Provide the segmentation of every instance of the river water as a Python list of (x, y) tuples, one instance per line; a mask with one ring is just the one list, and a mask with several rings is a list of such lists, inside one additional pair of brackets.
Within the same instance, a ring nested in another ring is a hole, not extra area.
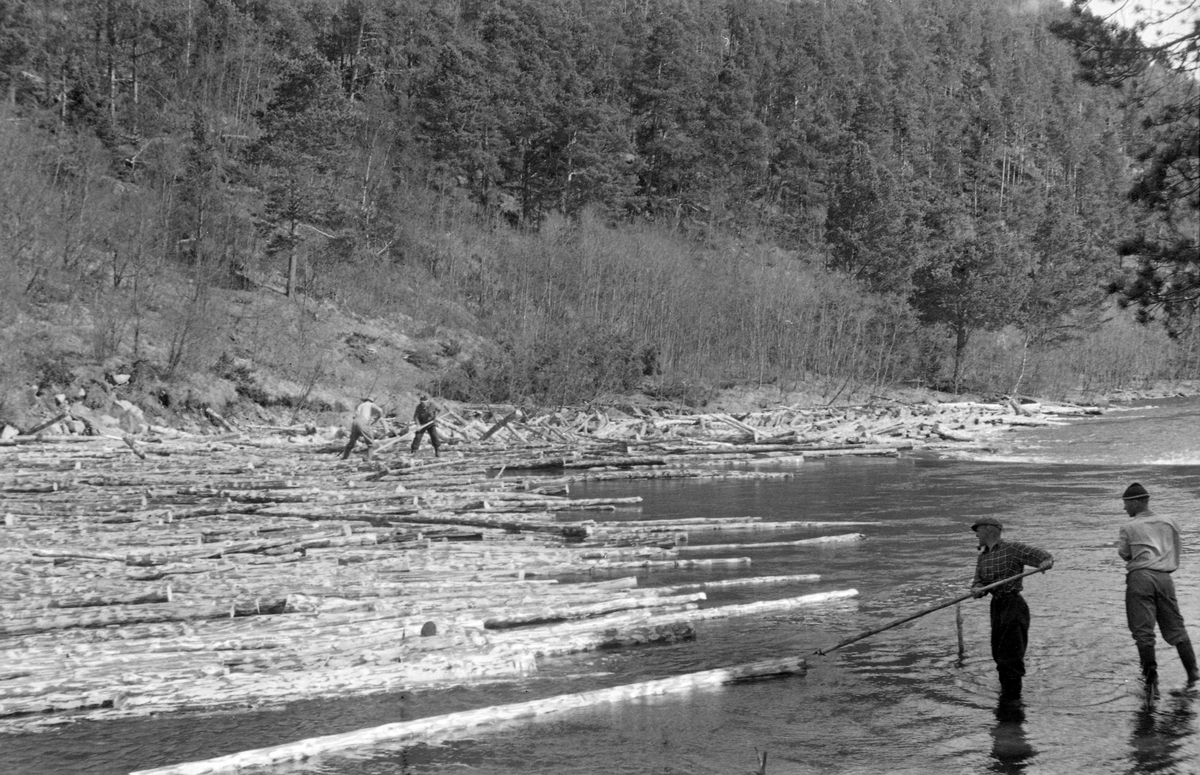
[[(16, 775), (117, 773), (470, 708), (623, 684), (788, 655), (808, 656), (808, 674), (583, 709), (479, 730), (442, 744), (379, 748), (317, 759), (285, 771), (331, 775), (444, 775), (448, 773), (578, 775), (745, 775), (759, 766), (756, 752), (766, 752), (768, 775), (824, 773), (1184, 773), (1200, 771), (1200, 698), (1170, 695), (1185, 677), (1173, 650), (1158, 642), (1164, 696), (1149, 710), (1141, 702), (1136, 652), (1123, 620), (1123, 568), (1114, 548), (1118, 527), (1125, 519), (1119, 495), (1132, 480), (1146, 484), (1156, 510), (1177, 515), (1190, 541), (1175, 579), (1185, 620), (1200, 641), (1200, 399), (1172, 399), (1119, 408), (1066, 426), (1011, 432), (991, 453), (915, 454), (895, 459), (831, 459), (794, 465), (791, 480), (600, 483), (572, 488), (577, 497), (642, 495), (643, 508), (628, 518), (760, 517), (766, 520), (867, 520), (881, 523), (843, 531), (803, 530), (725, 534), (712, 542), (784, 541), (832, 532), (864, 531), (868, 539), (854, 544), (733, 552), (753, 559), (753, 566), (735, 571), (678, 571), (640, 576), (642, 587), (735, 576), (820, 573), (820, 582), (709, 594), (708, 606), (854, 587), (858, 598), (774, 614), (697, 623), (698, 638), (686, 643), (578, 655), (546, 661), (529, 680), (425, 695), (418, 693), (297, 704), (279, 711), (95, 724), (0, 740), (0, 772)], [(953, 606), (821, 656), (815, 650), (967, 592), (976, 554), (972, 520), (987, 513), (1005, 522), (1005, 537), (1041, 546), (1056, 555), (1054, 570), (1025, 580), (1025, 595), (1033, 614), (1023, 706), (999, 708), (994, 667), (989, 655), (987, 600), (961, 603), (965, 657), (960, 660)]]

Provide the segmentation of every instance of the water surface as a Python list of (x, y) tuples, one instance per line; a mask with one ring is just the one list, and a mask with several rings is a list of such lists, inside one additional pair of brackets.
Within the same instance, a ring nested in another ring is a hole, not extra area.
[[(768, 752), (767, 773), (1178, 773), (1200, 771), (1200, 699), (1166, 695), (1150, 711), (1142, 708), (1137, 681), (1137, 655), (1124, 622), (1122, 569), (1114, 542), (1124, 517), (1119, 495), (1135, 479), (1150, 488), (1156, 510), (1175, 513), (1192, 539), (1175, 578), (1184, 615), (1199, 642), (1200, 638), (1200, 400), (1158, 401), (1053, 428), (1008, 433), (992, 452), (946, 457), (918, 455), (892, 459), (832, 459), (795, 465), (790, 481), (605, 482), (572, 488), (577, 497), (642, 495), (645, 506), (630, 518), (760, 517), (766, 520), (876, 520), (862, 543), (809, 548), (740, 550), (754, 565), (734, 571), (641, 574), (642, 586), (735, 576), (820, 573), (820, 582), (709, 594), (709, 606), (855, 587), (857, 599), (776, 614), (699, 623), (696, 641), (551, 659), (529, 680), (449, 691), (299, 703), (277, 711), (93, 724), (0, 740), (0, 773), (118, 773), (458, 710), (622, 684), (787, 655), (809, 656), (808, 674), (584, 709), (480, 730), (440, 745), (381, 748), (316, 759), (285, 771), (337, 775), (481, 773), (742, 775), (757, 767), (756, 751)], [(996, 678), (988, 650), (987, 601), (963, 602), (965, 659), (959, 660), (954, 606), (822, 656), (813, 655), (820, 648), (966, 592), (973, 571), (976, 545), (968, 525), (985, 513), (1003, 520), (1007, 536), (1054, 552), (1055, 570), (1026, 579), (1025, 594), (1033, 613), (1024, 706), (1014, 711), (998, 707)], [(797, 530), (693, 536), (692, 543), (790, 540), (826, 531)], [(1165, 689), (1182, 685), (1183, 671), (1175, 654), (1159, 641), (1159, 661)]]

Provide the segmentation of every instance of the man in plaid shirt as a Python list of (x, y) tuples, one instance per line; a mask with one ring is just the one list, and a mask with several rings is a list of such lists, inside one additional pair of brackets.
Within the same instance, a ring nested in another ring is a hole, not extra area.
[(1002, 700), (1015, 700), (1021, 697), (1023, 676), (1025, 672), (1024, 657), (1027, 645), (1030, 620), (1029, 608), (1020, 593), (1023, 587), (1021, 578), (986, 592), (980, 591), (984, 587), (1022, 573), (1025, 566), (1034, 567), (1044, 572), (1053, 566), (1053, 558), (1050, 553), (1023, 543), (1006, 541), (1001, 538), (1003, 527), (1000, 521), (993, 517), (980, 517), (972, 526), (978, 537), (980, 551), (972, 587), (976, 597), (991, 594), (990, 616), (991, 620), (991, 649), (1000, 679)]

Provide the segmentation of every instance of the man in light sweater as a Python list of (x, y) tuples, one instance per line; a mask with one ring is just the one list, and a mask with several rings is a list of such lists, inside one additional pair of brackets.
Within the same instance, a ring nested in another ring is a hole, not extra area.
[(1187, 687), (1192, 688), (1200, 678), (1195, 654), (1180, 611), (1171, 574), (1179, 567), (1181, 541), (1179, 525), (1173, 517), (1156, 515), (1149, 507), (1149, 493), (1140, 483), (1132, 483), (1123, 494), (1124, 509), (1132, 520), (1119, 528), (1118, 554), (1126, 563), (1126, 608), (1128, 625), (1138, 650), (1143, 675), (1149, 695), (1156, 691), (1158, 674), (1155, 653), (1155, 623), (1168, 644), (1175, 646), (1187, 675)]
[(383, 410), (369, 398), (363, 398), (356, 408), (351, 426), (349, 440), (342, 453), (342, 459), (348, 459), (358, 440), (362, 439), (367, 448), (367, 456), (370, 460), (371, 447), (373, 444), (373, 434), (372, 429), (377, 423), (381, 425), (385, 434), (389, 432)]

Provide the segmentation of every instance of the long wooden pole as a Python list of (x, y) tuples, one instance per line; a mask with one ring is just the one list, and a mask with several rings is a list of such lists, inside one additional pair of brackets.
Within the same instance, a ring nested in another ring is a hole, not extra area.
[(410, 433), (415, 436), (415, 434), (431, 426), (436, 422), (436, 419), (425, 423), (414, 429), (406, 432), (384, 442), (371, 450), (373, 454), (378, 454), (388, 449), (400, 441), (409, 437)]
[(985, 592), (1008, 583), (1042, 571), (1038, 569), (1032, 569), (1002, 580), (998, 581), (966, 594), (925, 609), (877, 628), (872, 629), (842, 641), (832, 647), (816, 650), (815, 655), (823, 655), (868, 637), (921, 617), (974, 597), (979, 593)]

